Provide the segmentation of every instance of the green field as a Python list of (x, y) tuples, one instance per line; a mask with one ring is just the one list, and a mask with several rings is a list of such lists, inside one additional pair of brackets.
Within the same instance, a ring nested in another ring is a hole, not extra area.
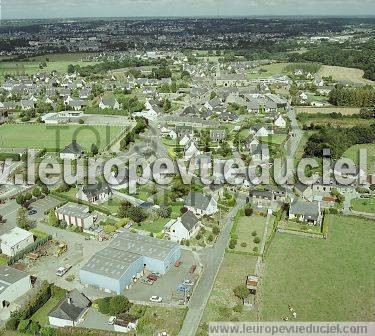
[(244, 309), (241, 313), (234, 312), (233, 308), (239, 303), (241, 303), (240, 299), (236, 298), (233, 293), (233, 289), (240, 284), (245, 284), (246, 276), (254, 273), (256, 257), (240, 255), (231, 253), (227, 253), (225, 256), (206, 307), (204, 311), (200, 326), (200, 329), (197, 335), (207, 335), (207, 324), (211, 321), (227, 321), (234, 320), (234, 318), (239, 321), (253, 321), (256, 319), (255, 310), (248, 311)]
[(261, 320), (268, 321), (280, 321), (281, 317), (290, 315), (288, 304), (295, 308), (298, 321), (368, 321), (373, 320), (374, 277), (373, 260), (374, 253), (373, 238), (375, 234), (375, 227), (371, 221), (353, 217), (332, 216), (327, 240), (321, 240), (301, 237), (285, 234), (277, 234), (272, 243), (266, 260), (260, 294), (262, 303), (260, 313)]
[[(40, 149), (44, 148), (51, 149), (63, 149), (66, 145), (70, 144), (75, 135), (78, 143), (87, 151), (90, 151), (91, 146), (93, 143), (97, 144), (98, 148), (102, 149), (114, 138), (118, 135), (121, 129), (120, 127), (104, 126), (82, 126), (76, 125), (62, 126), (58, 126), (22, 124), (5, 124), (0, 127), (0, 147), (5, 148), (31, 148)], [(59, 133), (59, 137), (56, 135)]]
[(366, 149), (367, 151), (367, 161), (368, 169), (370, 173), (374, 173), (375, 171), (375, 144), (362, 144), (358, 145), (355, 145), (351, 147), (344, 152), (343, 157), (351, 159), (354, 163), (358, 165), (359, 159), (359, 149)]
[[(55, 70), (60, 73), (66, 73), (70, 64), (75, 65), (79, 65), (83, 67), (89, 65), (97, 64), (99, 62), (84, 62), (80, 61), (81, 58), (86, 56), (89, 54), (79, 53), (75, 54), (62, 54), (41, 56), (33, 58), (29, 61), (17, 62), (0, 62), (0, 77), (10, 74), (11, 75), (24, 75), (22, 74), (31, 75), (39, 72), (50, 73)], [(40, 66), (42, 62), (46, 61), (48, 57), (50, 61), (46, 62), (46, 66), (42, 68)]]
[(281, 145), (286, 139), (287, 135), (285, 134), (275, 134), (264, 137), (260, 137), (261, 141), (265, 143), (275, 144), (277, 145)]
[(351, 206), (355, 212), (356, 211), (367, 213), (375, 213), (375, 197), (370, 197), (372, 198), (364, 199), (360, 199), (362, 198), (357, 199), (353, 199), (351, 202)]
[[(291, 63), (273, 63), (275, 64), (264, 65), (248, 71), (248, 79), (255, 79), (265, 77), (267, 77), (279, 74), (283, 74), (284, 70), (285, 67)], [(256, 73), (252, 73), (255, 69)]]

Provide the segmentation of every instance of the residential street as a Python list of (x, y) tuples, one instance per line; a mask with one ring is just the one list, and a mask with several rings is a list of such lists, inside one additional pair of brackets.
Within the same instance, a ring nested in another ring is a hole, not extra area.
[(203, 265), (203, 272), (199, 281), (197, 287), (190, 300), (189, 307), (183, 326), (178, 336), (195, 336), (201, 319), (208, 300), (223, 259), (225, 250), (229, 242), (230, 236), (230, 231), (232, 227), (234, 217), (239, 209), (245, 205), (245, 198), (239, 197), (237, 200), (237, 205), (233, 208), (224, 221), (224, 226), (214, 247), (210, 248), (205, 248), (200, 254), (201, 262)]

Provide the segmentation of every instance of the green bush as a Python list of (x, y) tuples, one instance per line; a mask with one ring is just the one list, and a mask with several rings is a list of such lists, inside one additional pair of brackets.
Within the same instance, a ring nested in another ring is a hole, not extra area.
[(255, 231), (254, 230), (251, 234), (253, 237), (257, 236), (257, 232)]
[(238, 304), (233, 308), (234, 312), (241, 313), (242, 313), (243, 309), (243, 305), (242, 304)]
[(19, 322), (16, 318), (15, 318), (12, 317), (8, 319), (5, 325), (6, 330), (12, 330), (12, 331), (16, 330)]
[(253, 241), (253, 242), (257, 244), (260, 243), (261, 239), (257, 236), (256, 236)]
[(246, 242), (242, 242), (241, 245), (241, 247), (245, 248), (247, 245), (247, 243)]
[(21, 320), (18, 325), (17, 330), (22, 333), (26, 333), (26, 332), (31, 321), (28, 319), (24, 320)]
[(110, 308), (110, 302), (111, 298), (110, 297), (106, 297), (97, 300), (98, 308), (99, 312), (106, 315), (109, 314)]

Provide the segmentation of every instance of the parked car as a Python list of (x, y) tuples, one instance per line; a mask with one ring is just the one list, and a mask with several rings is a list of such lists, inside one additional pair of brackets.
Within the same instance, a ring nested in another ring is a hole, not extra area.
[(150, 300), (150, 302), (156, 303), (160, 303), (162, 302), (162, 298), (158, 296), (151, 296), (149, 300)]
[(174, 264), (175, 267), (178, 267), (183, 263), (179, 260), (177, 260)]
[(56, 276), (57, 275), (61, 277), (68, 272), (71, 267), (59, 267), (56, 272)]
[(116, 320), (116, 316), (110, 316), (107, 322), (109, 325), (113, 325), (114, 324)]
[(153, 285), (154, 281), (148, 279), (142, 278), (140, 281), (141, 283), (149, 285)]
[(37, 210), (33, 208), (29, 210), (28, 213), (29, 216), (33, 215), (37, 213)]
[(185, 279), (183, 282), (183, 284), (189, 286), (193, 286), (194, 284), (195, 283), (191, 280)]
[(152, 274), (151, 274), (147, 276), (148, 279), (152, 281), (156, 281), (158, 278), (156, 275)]

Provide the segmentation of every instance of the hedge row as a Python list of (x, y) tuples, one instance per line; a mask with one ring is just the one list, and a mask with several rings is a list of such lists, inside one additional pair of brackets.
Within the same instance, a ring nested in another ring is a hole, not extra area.
[(24, 249), (19, 252), (15, 255), (10, 258), (9, 259), (7, 263), (9, 264), (7, 265), (11, 265), (13, 264), (24, 257), (24, 255), (25, 255), (36, 250), (39, 246), (43, 245), (48, 241), (52, 239), (52, 236), (50, 235), (48, 236), (43, 238), (39, 238), (33, 243), (28, 246)]
[(21, 159), (21, 158), (20, 154), (16, 153), (0, 153), (0, 161), (5, 161), (7, 159), (13, 159), (15, 161), (20, 161)]

